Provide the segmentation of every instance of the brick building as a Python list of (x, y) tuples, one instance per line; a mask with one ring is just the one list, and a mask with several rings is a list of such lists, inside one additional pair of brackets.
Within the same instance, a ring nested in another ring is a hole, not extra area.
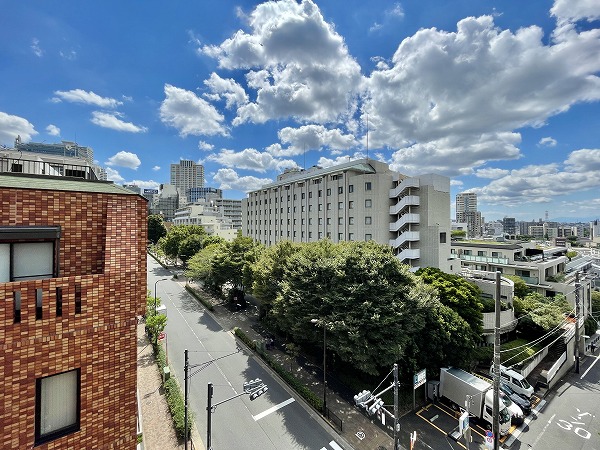
[(0, 174), (0, 400), (0, 448), (23, 449), (136, 449), (136, 316), (144, 313), (146, 293), (147, 204), (144, 198), (111, 183), (45, 176)]

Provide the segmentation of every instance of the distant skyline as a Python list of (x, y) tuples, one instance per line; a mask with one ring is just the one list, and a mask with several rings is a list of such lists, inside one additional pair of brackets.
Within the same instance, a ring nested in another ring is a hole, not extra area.
[(244, 192), (273, 181), (287, 167), (327, 166), (365, 156), (388, 163), (393, 170), (410, 175), (433, 172), (451, 177), (452, 218), (456, 193), (476, 191), (480, 213), (489, 221), (507, 216), (529, 221), (547, 216), (587, 220), (600, 217), (600, 2), (593, 0), (544, 0), (535, 2), (475, 0), (400, 2), (377, 0), (277, 1), (157, 2), (22, 0), (3, 3), (3, 38), (0, 42), (0, 144), (11, 147), (17, 134), (25, 141), (54, 143), (64, 139), (93, 148), (96, 161), (107, 169), (111, 181), (151, 188), (170, 181), (169, 165), (185, 158), (204, 164), (206, 186), (223, 189), (227, 198), (244, 198)]

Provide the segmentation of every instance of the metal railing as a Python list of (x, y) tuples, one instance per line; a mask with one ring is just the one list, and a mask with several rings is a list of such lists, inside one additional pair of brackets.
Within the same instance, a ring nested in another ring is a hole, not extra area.
[(57, 176), (80, 178), (88, 180), (99, 180), (92, 167), (85, 165), (70, 164), (59, 162), (47, 162), (39, 160), (30, 160), (18, 158), (6, 157), (0, 157), (0, 173), (12, 173)]

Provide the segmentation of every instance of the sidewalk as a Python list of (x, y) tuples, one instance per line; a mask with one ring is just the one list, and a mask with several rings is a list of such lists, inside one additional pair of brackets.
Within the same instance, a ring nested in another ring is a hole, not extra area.
[[(393, 450), (393, 439), (367, 417), (356, 407), (345, 400), (337, 393), (331, 390), (328, 382), (327, 397), (327, 408), (342, 421), (342, 431), (332, 422), (328, 421), (332, 428), (350, 445), (356, 450)], [(251, 304), (243, 311), (232, 311), (223, 305), (216, 302), (213, 312), (209, 312), (219, 323), (224, 330), (231, 331), (234, 327), (238, 327), (251, 339), (261, 341), (265, 339), (255, 328), (258, 323), (258, 316), (257, 307)], [(323, 393), (322, 372), (320, 368), (312, 369), (306, 366), (301, 366), (293, 360), (294, 375), (313, 391), (317, 396), (322, 397)], [(291, 357), (285, 353), (280, 348), (268, 349), (268, 354), (289, 370)], [(185, 286), (185, 280), (180, 282)]]

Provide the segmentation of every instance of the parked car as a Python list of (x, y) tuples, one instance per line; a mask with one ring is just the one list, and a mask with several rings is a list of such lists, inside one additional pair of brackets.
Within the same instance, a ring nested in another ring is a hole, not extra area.
[[(530, 399), (533, 394), (534, 390), (533, 388), (523, 376), (514, 370), (500, 365), (500, 377), (501, 381), (509, 386), (516, 392), (521, 395), (525, 396), (526, 398)], [(494, 376), (493, 375), (493, 365), (490, 369), (490, 375)]]
[(500, 383), (500, 390), (506, 394), (510, 399), (520, 407), (525, 415), (529, 415), (531, 412), (531, 402), (526, 398), (517, 393), (509, 386), (504, 383)]
[(517, 404), (511, 400), (509, 396), (502, 391), (499, 391), (500, 398), (508, 410), (511, 415), (511, 423), (517, 426), (522, 424), (524, 420), (523, 412)]

